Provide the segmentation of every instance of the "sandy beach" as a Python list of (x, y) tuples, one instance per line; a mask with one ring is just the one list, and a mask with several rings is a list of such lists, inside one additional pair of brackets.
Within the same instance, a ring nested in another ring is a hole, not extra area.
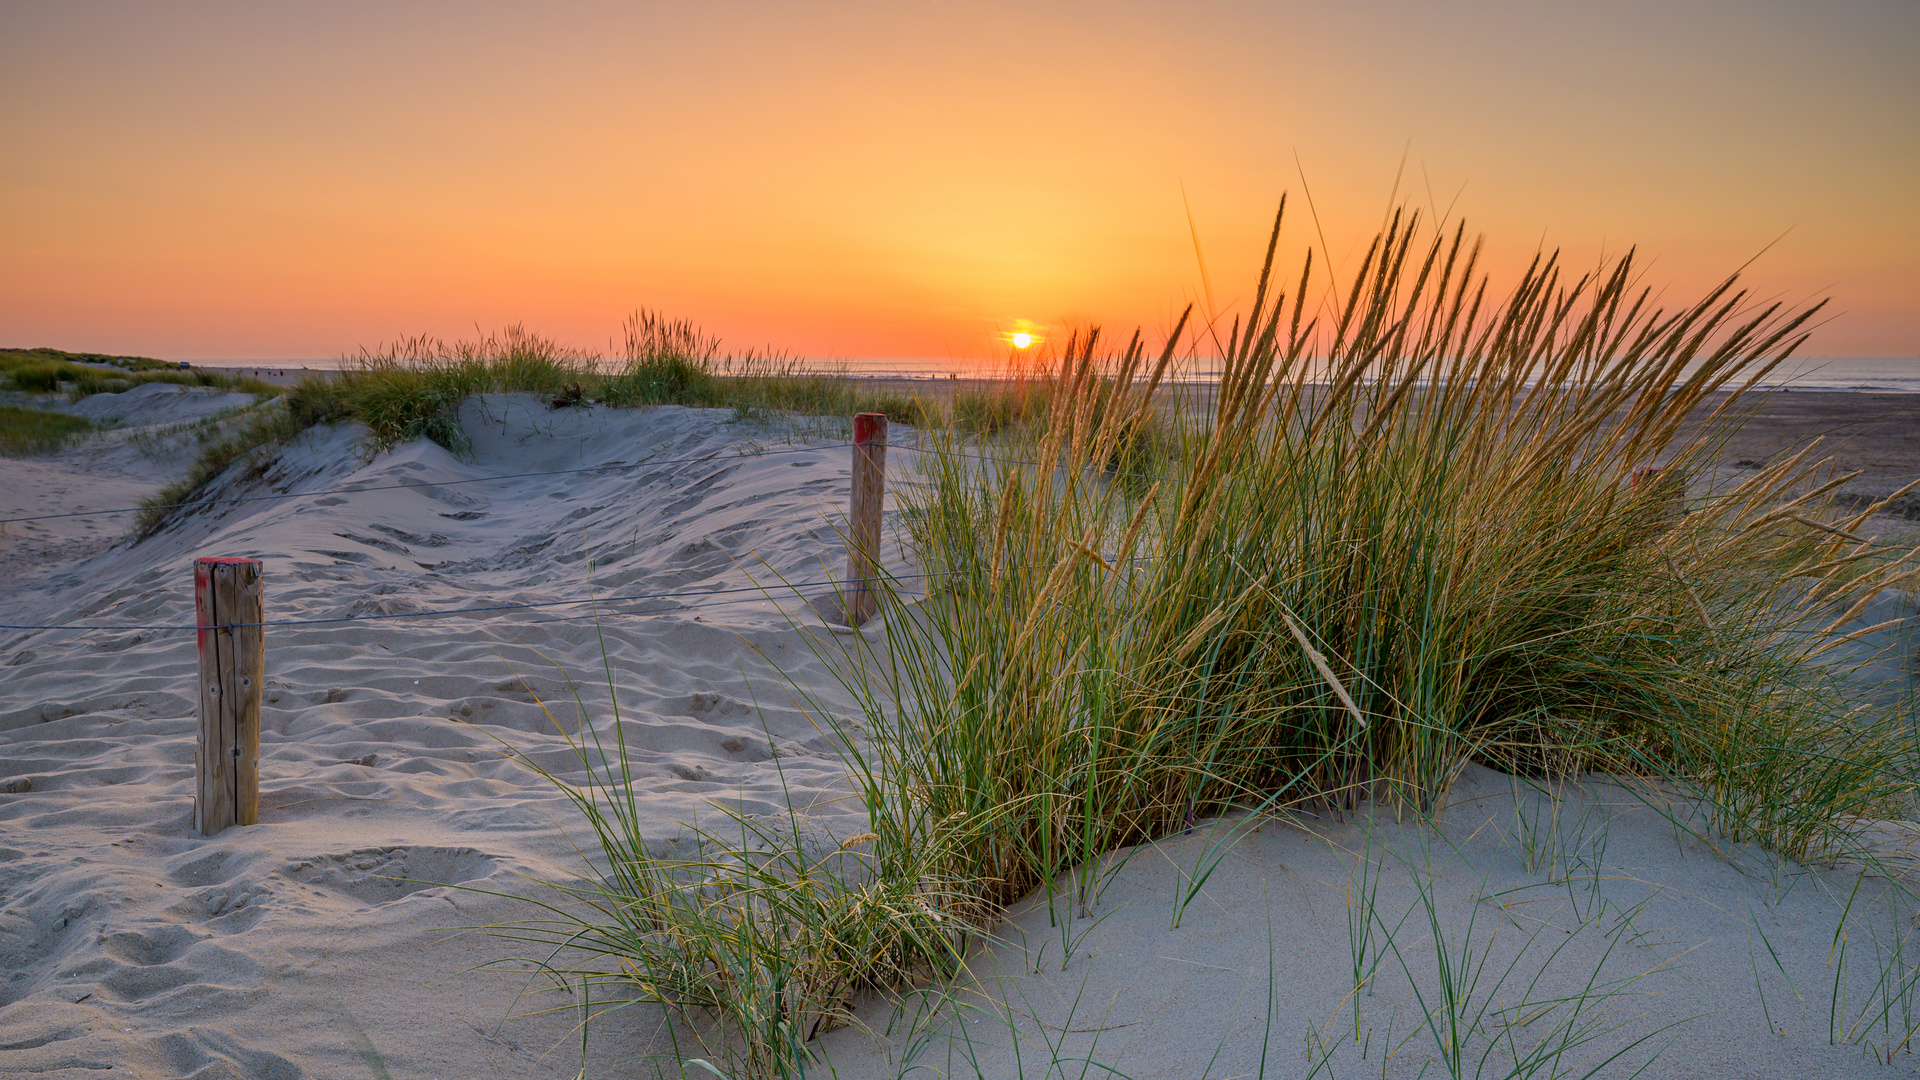
[[(579, 1000), (520, 973), (529, 948), (472, 929), (534, 914), (522, 900), (578, 867), (589, 833), (560, 791), (507, 754), (509, 746), (564, 779), (580, 774), (566, 731), (621, 729), (639, 773), (649, 841), (671, 852), (713, 799), (773, 820), (796, 808), (829, 839), (862, 831), (831, 743), (792, 701), (796, 685), (836, 710), (850, 705), (808, 640), (835, 632), (813, 609), (840, 575), (850, 452), (835, 424), (736, 421), (723, 409), (551, 409), (535, 395), (483, 395), (462, 406), (470, 458), (421, 440), (370, 456), (357, 426), (312, 428), (255, 475), (228, 475), (216, 497), (137, 545), (121, 539), (127, 515), (15, 521), (0, 534), (0, 623), (100, 629), (0, 630), (0, 1074), (41, 1076), (470, 1078), (681, 1075), (657, 1009), (604, 1011), (581, 1039)], [(1198, 822), (1187, 833), (1109, 856), (1098, 897), (1030, 896), (974, 955), (971, 978), (941, 995), (875, 991), (858, 1002), (857, 1023), (822, 1035), (820, 1076), (1504, 1076), (1533, 1060), (1542, 1076), (1889, 1077), (1914, 1075), (1920, 968), (1914, 935), (1920, 834), (1907, 822), (1859, 822), (1885, 863), (1807, 868), (1750, 845), (1712, 841), (1685, 802), (1598, 779), (1551, 789), (1469, 765), (1431, 826), (1329, 811)], [(269, 622), (267, 644), (260, 823), (205, 838), (191, 830), (195, 692), (191, 559), (212, 554), (263, 559)], [(47, 457), (0, 460), (0, 518), (130, 507), (187, 468), (199, 423), (253, 399), (153, 383), (71, 406), (110, 430)], [(1775, 393), (1721, 455), (1726, 477), (1823, 435), (1851, 479), (1841, 497), (1875, 500), (1920, 474), (1920, 395)], [(1917, 638), (1896, 625), (1859, 646), (1862, 693), (1912, 692)], [(1862, 530), (1889, 540), (1920, 534), (1920, 504), (1910, 496)], [(1914, 614), (1912, 598), (1887, 591), (1839, 633)], [(1442, 1014), (1474, 1019), (1472, 1039), (1448, 1034)], [(882, 555), (895, 572), (913, 573), (896, 541)], [(893, 478), (911, 481), (912, 455), (897, 454)]]
[[(523, 915), (511, 902), (391, 880), (409, 878), (527, 892), (522, 875), (565, 876), (579, 825), (554, 787), (504, 758), (502, 739), (564, 775), (569, 750), (535, 695), (572, 729), (579, 718), (565, 681), (574, 678), (595, 724), (610, 723), (609, 670), (665, 844), (708, 797), (773, 811), (825, 792), (840, 772), (762, 654), (798, 678), (821, 681), (782, 608), (806, 612), (779, 584), (828, 581), (838, 552), (833, 516), (846, 488), (848, 450), (726, 425), (724, 412), (548, 412), (531, 396), (469, 402), (476, 457), (467, 463), (424, 441), (364, 463), (354, 430), (314, 431), (236, 495), (387, 486), (371, 494), (304, 496), (195, 514), (141, 545), (97, 551), (118, 520), (71, 518), (11, 526), (4, 622), (191, 626), (190, 558), (213, 550), (265, 560), (269, 618), (333, 621), (268, 630), (261, 824), (204, 840), (191, 832), (193, 633), (6, 633), (0, 711), (0, 912), (5, 971), (0, 1068), (55, 1073), (112, 1064), (139, 1076), (346, 1076), (377, 1052), (389, 1076), (571, 1076), (567, 1016), (507, 1019), (547, 1003), (516, 1000), (526, 979), (461, 971), (505, 954), (496, 940), (435, 932)], [(8, 515), (125, 505), (149, 493), (166, 466), (123, 439), (42, 461), (8, 461)], [(163, 423), (233, 405), (228, 397), (157, 385), (87, 400), (122, 407), (128, 435), (150, 411)], [(665, 593), (677, 598), (499, 611), (435, 620), (382, 618), (421, 610)], [(440, 487), (476, 476), (585, 469), (495, 483)], [(610, 1020), (604, 1044), (615, 1057), (636, 1052)]]

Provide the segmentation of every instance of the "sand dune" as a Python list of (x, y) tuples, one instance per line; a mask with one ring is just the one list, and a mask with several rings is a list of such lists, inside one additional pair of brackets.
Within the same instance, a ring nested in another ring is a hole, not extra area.
[[(543, 1077), (650, 1075), (663, 1062), (657, 1015), (639, 1008), (603, 1016), (582, 1049), (573, 1011), (526, 1015), (570, 999), (522, 996), (528, 978), (471, 970), (525, 949), (460, 928), (528, 915), (524, 905), (474, 890), (541, 895), (525, 875), (564, 876), (586, 832), (557, 790), (503, 753), (504, 742), (565, 777), (579, 768), (554, 720), (611, 728), (616, 694), (651, 838), (666, 852), (709, 798), (773, 816), (796, 804), (827, 829), (852, 828), (831, 746), (787, 698), (787, 679), (841, 702), (799, 627), (822, 625), (807, 604), (836, 574), (850, 453), (835, 434), (729, 423), (728, 414), (696, 410), (549, 410), (533, 396), (474, 398), (463, 411), (472, 460), (417, 442), (368, 458), (357, 428), (311, 430), (256, 476), (229, 475), (216, 497), (290, 496), (195, 509), (146, 542), (54, 556), (114, 527), (47, 523), (0, 540), (35, 557), (14, 567), (0, 622), (126, 628), (0, 633), (0, 1072), (221, 1077)], [(1888, 950), (1914, 928), (1912, 899), (1886, 877), (1783, 863), (1745, 845), (1710, 845), (1628, 790), (1601, 782), (1547, 795), (1473, 766), (1430, 834), (1403, 823), (1307, 816), (1215, 824), (1109, 859), (1110, 883), (1086, 904), (1032, 897), (977, 956), (976, 977), (915, 1026), (920, 999), (863, 1001), (859, 1024), (820, 1040), (839, 1075), (1043, 1075), (1218, 1076), (1446, 1076), (1447, 1040), (1429, 1026), (1443, 953), (1476, 971), (1463, 999), (1480, 1030), (1460, 1043), (1467, 1075), (1501, 1075), (1508, 1058), (1579, 1037), (1552, 1073), (1665, 1076), (1906, 1076), (1915, 1068), (1906, 1049), (1883, 1066), (1862, 1043), (1920, 1020), (1920, 997)], [(268, 620), (323, 620), (268, 629), (260, 823), (204, 839), (191, 832), (194, 650), (191, 625), (190, 559), (207, 553), (264, 559)], [(234, 402), (151, 387), (101, 400), (123, 432), (48, 460), (7, 463), (6, 512), (122, 505), (149, 492), (179, 460), (137, 453), (128, 432), (209, 414)], [(1889, 850), (1912, 841), (1903, 823), (1865, 823)], [(592, 596), (624, 598), (589, 606), (520, 607)], [(1869, 616), (1912, 604), (1890, 593)], [(760, 590), (800, 582), (799, 599)], [(1356, 951), (1367, 977), (1354, 997)]]
[[(1190, 833), (1107, 857), (1099, 901), (1081, 908), (1069, 888), (1021, 903), (936, 1018), (918, 1014), (925, 1000), (869, 1001), (857, 1025), (823, 1037), (841, 1076), (894, 1076), (917, 1066), (927, 1075), (996, 1076), (1090, 1075), (1164, 1078), (1433, 1076), (1878, 1077), (1914, 1076), (1915, 1060), (1905, 1048), (1885, 1064), (1864, 1044), (1898, 1044), (1915, 1019), (1913, 998), (1882, 993), (1884, 974), (1913, 978), (1917, 957), (1892, 961), (1893, 940), (1914, 933), (1911, 883), (1784, 863), (1750, 845), (1710, 843), (1674, 825), (1689, 808), (1660, 806), (1604, 780), (1544, 790), (1470, 764), (1429, 832), (1410, 821), (1319, 813), (1201, 823)], [(1836, 953), (1836, 931), (1845, 922), (1848, 947)]]
[[(185, 471), (198, 447), (191, 428), (194, 423), (251, 406), (253, 396), (150, 382), (120, 394), (94, 394), (64, 409), (108, 429), (94, 438), (52, 458), (17, 458), (4, 461), (5, 484), (0, 484), (0, 518), (61, 514), (133, 505)], [(55, 517), (0, 526), (0, 590), (11, 591), (39, 581), (51, 571), (69, 567), (81, 557), (102, 551), (126, 531), (127, 515)]]
[[(0, 833), (0, 1068), (60, 1071), (115, 1064), (143, 1076), (326, 1076), (363, 1073), (375, 1053), (391, 1076), (573, 1076), (578, 1060), (528, 1056), (565, 1040), (570, 1019), (507, 1023), (519, 982), (459, 971), (513, 950), (482, 937), (442, 944), (432, 928), (489, 922), (520, 913), (513, 905), (395, 877), (531, 892), (519, 875), (577, 865), (566, 829), (580, 830), (557, 790), (502, 754), (502, 739), (562, 775), (577, 765), (554, 723), (578, 724), (568, 678), (603, 732), (611, 722), (609, 671), (659, 841), (670, 844), (705, 798), (725, 798), (764, 814), (822, 795), (841, 772), (764, 657), (800, 678), (827, 683), (781, 606), (819, 624), (791, 594), (775, 603), (753, 587), (832, 580), (844, 563), (834, 526), (848, 487), (848, 448), (727, 422), (727, 414), (679, 409), (550, 412), (527, 395), (470, 401), (471, 462), (423, 441), (365, 461), (353, 428), (309, 432), (257, 479), (223, 485), (219, 497), (287, 493), (295, 497), (194, 510), (150, 541), (97, 554), (5, 598), (0, 622), (132, 626), (191, 626), (190, 559), (211, 553), (264, 559), (268, 618), (340, 621), (268, 628), (260, 824), (204, 839), (191, 833), (194, 635), (152, 630), (3, 633), (0, 729)], [(477, 613), (446, 618), (390, 618), (439, 609), (662, 593), (674, 598)], [(87, 475), (83, 449), (41, 467)], [(475, 476), (593, 470), (463, 485)], [(346, 486), (386, 488), (359, 494), (307, 494)]]

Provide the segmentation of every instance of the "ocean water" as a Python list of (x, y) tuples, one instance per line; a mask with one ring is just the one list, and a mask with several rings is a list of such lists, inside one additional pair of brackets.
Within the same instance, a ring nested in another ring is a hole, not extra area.
[(1920, 393), (1920, 357), (1850, 358), (1795, 358), (1782, 366), (1765, 384), (1810, 389)]
[[(1889, 357), (1795, 358), (1783, 365), (1762, 385), (1791, 388), (1847, 391), (1920, 393), (1920, 357)], [(858, 376), (921, 379), (1004, 376), (1012, 372), (1015, 366), (1004, 361), (896, 358), (829, 359), (804, 360), (808, 365)], [(216, 367), (240, 367), (337, 369), (350, 362), (334, 359), (227, 359), (192, 361), (197, 365)], [(1212, 373), (1204, 360), (1197, 368), (1189, 367), (1181, 377), (1206, 383)]]
[[(1832, 358), (1806, 358), (1794, 357), (1763, 381), (1764, 386), (1843, 391), (1920, 393), (1920, 357)], [(962, 362), (931, 360), (866, 359), (830, 362), (845, 367), (849, 374), (903, 378), (943, 378), (956, 373), (963, 377), (1005, 374), (1008, 365), (983, 362)], [(1218, 372), (1203, 361), (1197, 368), (1190, 367), (1179, 377), (1205, 383)]]

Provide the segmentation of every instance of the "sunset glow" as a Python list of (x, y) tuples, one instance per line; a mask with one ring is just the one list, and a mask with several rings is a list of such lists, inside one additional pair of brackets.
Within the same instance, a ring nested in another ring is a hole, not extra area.
[[(1545, 7), (1504, 0), (1474, 8), (1382, 3), (1300, 6), (1223, 2), (1200, 5), (588, 5), (10, 5), (0, 47), (9, 166), (0, 176), (0, 342), (190, 358), (332, 356), (411, 333), (457, 338), (517, 321), (583, 347), (604, 349), (628, 311), (644, 306), (694, 320), (736, 348), (770, 345), (804, 357), (937, 357), (961, 366), (1032, 346), (1008, 339), (1002, 312), (1027, 311), (1049, 327), (1164, 332), (1189, 301), (1228, 321), (1247, 302), (1275, 203), (1290, 190), (1298, 210), (1282, 240), (1284, 266), (1320, 247), (1318, 265), (1351, 272), (1393, 200), (1487, 234), (1486, 266), (1506, 275), (1544, 246), (1582, 267), (1637, 243), (1650, 285), (1676, 295), (1699, 292), (1765, 249), (1748, 278), (1764, 296), (1836, 298), (1811, 350), (1829, 356), (1920, 354), (1920, 217), (1910, 197), (1920, 70), (1905, 54), (1920, 35), (1915, 5), (1860, 2), (1835, 19), (1816, 9)], [(1039, 62), (1007, 39), (1069, 43)], [(1027, 132), (1010, 162), (1007, 131)]]
[(1033, 340), (1032, 335), (1024, 332), (1016, 332), (1011, 337), (1011, 341), (1015, 348), (1024, 350), (1033, 344)]

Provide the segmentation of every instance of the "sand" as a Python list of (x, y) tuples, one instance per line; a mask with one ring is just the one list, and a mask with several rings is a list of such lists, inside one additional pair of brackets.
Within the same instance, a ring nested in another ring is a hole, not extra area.
[[(0, 461), (0, 518), (71, 513), (134, 505), (186, 470), (197, 447), (195, 423), (251, 406), (254, 397), (150, 382), (120, 394), (94, 394), (71, 406), (55, 399), (56, 406), (106, 429), (100, 436), (53, 457), (10, 458)], [(104, 550), (126, 533), (127, 515), (58, 517), (47, 520), (0, 525), (0, 590), (10, 591), (41, 571), (78, 563), (82, 558)], [(0, 400), (47, 408), (49, 403), (15, 394)]]
[[(1536, 1064), (1539, 1076), (1885, 1077), (1914, 1075), (1911, 1052), (1883, 1065), (1863, 1043), (1898, 1042), (1915, 1019), (1911, 997), (1888, 1018), (1899, 1034), (1885, 1039), (1886, 995), (1874, 992), (1888, 966), (1912, 978), (1913, 894), (1882, 878), (1783, 863), (1748, 845), (1711, 844), (1674, 827), (1673, 813), (1604, 780), (1542, 792), (1503, 774), (1468, 765), (1430, 831), (1405, 822), (1297, 814), (1201, 823), (1190, 833), (1108, 857), (1099, 900), (1081, 908), (1068, 884), (1020, 904), (937, 1019), (916, 1016), (917, 1000), (868, 1002), (859, 1019), (885, 1039), (851, 1027), (823, 1038), (840, 1076), (893, 1076), (918, 1065), (929, 1075), (1045, 1076), (1054, 1061), (1069, 1075), (1148, 1077), (1448, 1077), (1449, 1017), (1479, 1029), (1464, 1039), (1460, 1076), (1507, 1076), (1518, 1061)], [(1836, 1023), (1841, 1046), (1828, 1041), (1836, 973), (1848, 994)], [(1894, 935), (1909, 935), (1904, 964), (1890, 961)], [(1848, 952), (1835, 957), (1835, 932), (1846, 916)]]
[[(1920, 477), (1920, 394), (1791, 390), (1766, 393), (1755, 398), (1756, 411), (1721, 448), (1720, 461), (1722, 478), (1734, 481), (1753, 472), (1772, 455), (1818, 445), (1809, 458), (1831, 456), (1839, 474), (1858, 473), (1836, 490), (1839, 499), (1863, 510)], [(1863, 532), (1908, 547), (1920, 546), (1920, 490), (1902, 496), (1870, 519)]]
[[(502, 753), (509, 744), (565, 776), (579, 766), (553, 724), (579, 722), (566, 682), (575, 679), (591, 724), (611, 730), (610, 681), (634, 756), (649, 839), (670, 851), (709, 799), (774, 816), (795, 805), (828, 833), (856, 830), (831, 747), (788, 698), (789, 679), (842, 708), (845, 699), (806, 642), (828, 629), (810, 605), (836, 573), (850, 453), (833, 429), (753, 426), (712, 410), (551, 410), (527, 394), (469, 401), (470, 461), (423, 442), (369, 458), (358, 428), (309, 431), (257, 476), (229, 475), (221, 496), (291, 495), (193, 512), (141, 545), (111, 543), (119, 522), (82, 517), (9, 525), (0, 540), (0, 622), (127, 627), (191, 624), (190, 559), (205, 553), (263, 558), (269, 618), (341, 621), (269, 629), (260, 823), (204, 839), (191, 831), (193, 635), (153, 630), (0, 631), (0, 1074), (164, 1077), (541, 1077), (669, 1075), (656, 1013), (639, 1007), (602, 1017), (583, 1044), (565, 998), (527, 995), (527, 977), (475, 970), (527, 948), (460, 929), (529, 915), (525, 905), (476, 890), (531, 896), (578, 864), (585, 830), (557, 789)], [(1472, 766), (1429, 832), (1405, 823), (1300, 815), (1214, 823), (1108, 860), (1105, 888), (1087, 904), (1031, 897), (975, 956), (974, 976), (914, 1024), (925, 997), (862, 999), (858, 1023), (818, 1041), (838, 1076), (1042, 1076), (1056, 1058), (1069, 1075), (1151, 1077), (1252, 1076), (1371, 1076), (1445, 1075), (1442, 1044), (1429, 1029), (1440, 941), (1479, 975), (1462, 992), (1481, 1033), (1464, 1041), (1465, 1075), (1502, 1075), (1508, 1057), (1577, 1032), (1557, 1074), (1674, 1076), (1907, 1076), (1914, 1056), (1874, 1057), (1920, 1018), (1920, 996), (1874, 990), (1901, 935), (1915, 969), (1913, 906), (1896, 878), (1785, 863), (1747, 845), (1713, 844), (1674, 824), (1692, 811), (1597, 780), (1546, 796)], [(251, 400), (157, 385), (83, 401), (123, 427), (49, 458), (1, 461), (0, 516), (129, 505), (184, 468), (192, 433), (152, 433)], [(535, 608), (413, 619), (414, 612), (665, 592), (671, 598)], [(1356, 903), (1374, 880), (1367, 983), (1353, 998)], [(1887, 636), (1876, 678), (1909, 678), (1914, 641)], [(1890, 851), (1913, 843), (1899, 822), (1862, 826)], [(1598, 970), (1604, 980), (1578, 1014), (1564, 999)], [(1912, 611), (1910, 598), (1888, 593), (1863, 620)], [(804, 583), (771, 599), (753, 586)]]
[[(490, 939), (433, 933), (512, 917), (518, 907), (456, 890), (395, 883), (401, 877), (531, 892), (517, 874), (559, 875), (578, 861), (566, 830), (580, 827), (554, 787), (503, 757), (501, 739), (564, 773), (568, 751), (535, 694), (572, 725), (565, 677), (576, 678), (594, 721), (606, 728), (609, 666), (655, 828), (664, 844), (707, 796), (770, 814), (824, 792), (841, 771), (762, 655), (811, 683), (825, 682), (789, 617), (751, 585), (829, 580), (841, 561), (833, 520), (848, 487), (849, 449), (726, 422), (728, 413), (685, 410), (552, 412), (525, 396), (469, 402), (472, 462), (423, 441), (365, 462), (354, 428), (310, 432), (234, 495), (389, 485), (361, 495), (307, 495), (196, 512), (149, 541), (19, 576), (0, 608), (0, 623), (191, 625), (190, 558), (209, 553), (263, 558), (269, 618), (352, 620), (268, 630), (260, 824), (204, 839), (191, 833), (194, 635), (150, 631), (0, 634), (0, 783), (23, 790), (0, 800), (0, 1070), (79, 1071), (111, 1063), (140, 1076), (363, 1076), (374, 1059), (388, 1076), (574, 1076), (566, 1017), (506, 1022), (524, 980), (460, 972), (513, 951)], [(73, 504), (75, 488), (123, 463), (100, 488), (125, 500), (140, 475), (122, 447), (31, 463), (43, 511)], [(377, 618), (419, 610), (670, 592), (684, 599), (612, 602), (597, 625), (584, 605), (431, 620)], [(470, 477), (600, 466), (605, 470), (452, 487)], [(74, 486), (56, 497), (50, 475), (65, 467)]]

